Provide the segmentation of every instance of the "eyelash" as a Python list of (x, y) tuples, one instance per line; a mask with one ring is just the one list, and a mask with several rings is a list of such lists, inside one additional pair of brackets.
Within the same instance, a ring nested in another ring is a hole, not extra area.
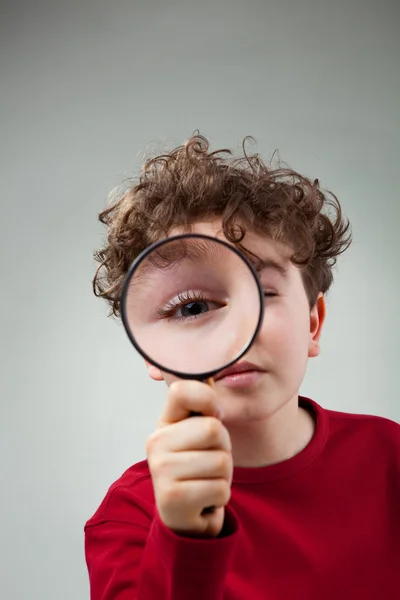
[[(173, 320), (178, 322), (183, 320), (187, 321), (196, 319), (202, 315), (202, 312), (198, 315), (194, 315), (191, 317), (173, 317), (172, 313), (184, 305), (188, 303), (197, 302), (202, 302), (207, 301), (202, 293), (192, 293), (189, 291), (178, 293), (178, 298), (179, 302), (175, 302), (169, 301), (164, 307), (157, 309), (157, 315), (162, 318), (168, 321), (172, 321)], [(278, 293), (264, 290), (264, 297), (276, 297)]]
[(167, 321), (187, 321), (196, 319), (202, 315), (202, 312), (198, 315), (194, 315), (191, 317), (176, 317), (172, 316), (172, 313), (184, 305), (190, 303), (202, 301), (203, 302), (208, 300), (200, 293), (192, 293), (189, 291), (178, 293), (178, 297), (179, 302), (170, 301), (163, 307), (158, 309), (157, 313), (159, 317), (164, 319)]

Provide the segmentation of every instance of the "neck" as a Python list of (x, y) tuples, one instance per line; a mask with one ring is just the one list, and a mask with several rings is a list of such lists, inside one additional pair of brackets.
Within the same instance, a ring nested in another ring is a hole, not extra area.
[(226, 423), (232, 442), (234, 467), (260, 467), (274, 464), (288, 460), (303, 450), (312, 439), (315, 429), (314, 419), (306, 410), (298, 406), (298, 397), (297, 395), (275, 412), (262, 419), (238, 423)]

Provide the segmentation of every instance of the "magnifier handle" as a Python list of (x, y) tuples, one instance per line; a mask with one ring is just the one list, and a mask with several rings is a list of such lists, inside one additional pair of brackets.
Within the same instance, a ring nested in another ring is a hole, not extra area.
[[(202, 511), (201, 515), (209, 514), (213, 513), (215, 511), (215, 507), (213, 506), (209, 506), (211, 507), (205, 507)], [(206, 383), (212, 387), (216, 386), (215, 385), (214, 382), (212, 378), (208, 378), (207, 380), (203, 380), (204, 383)], [(195, 416), (203, 416), (202, 413), (191, 411), (190, 416), (190, 417)]]

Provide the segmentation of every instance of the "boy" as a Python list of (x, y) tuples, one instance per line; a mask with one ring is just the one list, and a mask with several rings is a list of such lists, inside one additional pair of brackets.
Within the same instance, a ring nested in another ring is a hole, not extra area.
[[(227, 149), (211, 153), (206, 139), (196, 134), (183, 146), (145, 163), (139, 182), (99, 216), (108, 229), (107, 244), (95, 254), (100, 264), (94, 279), (94, 293), (107, 299), (116, 317), (120, 314), (120, 294), (125, 275), (133, 258), (153, 241), (179, 233), (191, 232), (217, 236), (270, 263), (259, 275), (266, 297), (264, 322), (256, 341), (234, 369), (218, 374), (213, 387), (197, 381), (181, 381), (147, 363), (150, 378), (168, 383), (167, 399), (157, 427), (146, 443), (147, 459), (131, 467), (110, 489), (96, 513), (85, 526), (85, 547), (93, 600), (269, 600), (400, 599), (400, 426), (385, 418), (327, 411), (315, 402), (298, 394), (308, 358), (317, 356), (326, 310), (324, 296), (332, 282), (332, 268), (338, 255), (350, 245), (349, 223), (343, 219), (339, 202), (334, 195), (321, 192), (319, 184), (288, 169), (271, 169), (256, 155), (233, 159)], [(202, 512), (207, 506), (217, 507), (213, 512)], [(203, 416), (189, 418), (192, 410)]]

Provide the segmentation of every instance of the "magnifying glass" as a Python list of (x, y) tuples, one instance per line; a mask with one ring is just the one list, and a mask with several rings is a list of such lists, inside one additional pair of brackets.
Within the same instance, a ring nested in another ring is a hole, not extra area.
[(132, 263), (123, 286), (121, 301), (121, 314), (123, 323), (130, 340), (139, 353), (154, 366), (179, 378), (205, 381), (212, 385), (214, 375), (236, 362), (249, 350), (261, 327), (264, 311), (264, 294), (256, 270), (247, 257), (234, 246), (216, 238), (199, 234), (183, 234), (161, 240), (146, 248)]
[(132, 262), (122, 290), (121, 304), (122, 322), (133, 345), (146, 360), (161, 370), (183, 379), (209, 380), (220, 371), (232, 365), (246, 353), (257, 335), (262, 323), (264, 307), (264, 294), (256, 270), (244, 254), (235, 247), (217, 238), (198, 234), (185, 234), (160, 240), (147, 248)]

